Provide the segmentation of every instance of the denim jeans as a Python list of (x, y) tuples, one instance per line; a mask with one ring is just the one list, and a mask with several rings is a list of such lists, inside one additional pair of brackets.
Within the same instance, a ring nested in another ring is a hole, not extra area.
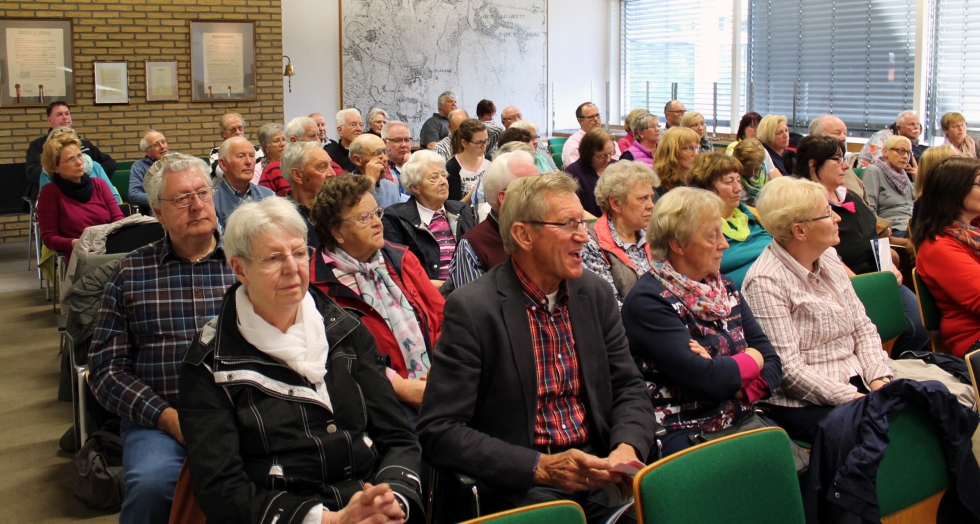
[(930, 337), (928, 332), (923, 326), (919, 311), (917, 298), (914, 292), (904, 285), (899, 285), (899, 288), (906, 317), (906, 329), (896, 340), (893, 346), (892, 351), (893, 358), (897, 358), (901, 353), (907, 350), (922, 351), (930, 341)]
[(168, 523), (176, 484), (186, 453), (184, 447), (164, 432), (155, 429), (151, 429), (123, 419), (120, 429), (120, 435), (123, 442), (123, 481), (126, 489), (119, 520), (120, 524), (133, 524)]

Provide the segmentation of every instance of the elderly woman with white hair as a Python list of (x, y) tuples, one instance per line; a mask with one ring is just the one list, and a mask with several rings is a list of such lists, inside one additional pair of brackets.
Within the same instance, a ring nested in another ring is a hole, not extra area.
[(381, 131), (388, 121), (388, 114), (383, 109), (375, 107), (369, 111), (367, 120), (368, 126), (367, 132), (375, 135), (381, 138)]
[(653, 210), (647, 234), (652, 261), (650, 271), (640, 277), (625, 300), (621, 312), (632, 352), (648, 385), (657, 421), (667, 432), (657, 440), (664, 456), (697, 444), (697, 435), (722, 430), (752, 415), (754, 403), (769, 396), (783, 380), (781, 362), (768, 338), (731, 280), (719, 273), (722, 255), (728, 244), (722, 231), (723, 215), (727, 210), (723, 200), (710, 191), (680, 186), (662, 196)]
[(284, 125), (276, 123), (272, 123), (261, 126), (258, 133), (258, 138), (261, 148), (265, 155), (259, 162), (261, 170), (258, 180), (253, 178), (252, 183), (265, 187), (273, 191), (279, 196), (285, 196), (291, 188), (281, 175), (281, 158), (287, 146), (287, 140), (284, 133)]
[(296, 522), (360, 522), (365, 519), (423, 521), (420, 446), (385, 375), (375, 341), (358, 316), (345, 310), (321, 291), (309, 288), (310, 260), (314, 249), (306, 245), (306, 224), (291, 203), (277, 197), (240, 205), (230, 216), (224, 234), (224, 252), (239, 282), (226, 292), (219, 314), (208, 322), (187, 351), (181, 370), (178, 415), (187, 450), (187, 462), (195, 499), (209, 522), (260, 523), (269, 519)]
[(840, 219), (828, 201), (826, 188), (816, 182), (790, 177), (781, 177), (765, 185), (756, 204), (762, 223), (773, 239), (746, 274), (742, 292), (783, 362), (783, 382), (763, 408), (793, 438), (812, 443), (820, 421), (834, 408), (882, 387), (895, 375), (877, 332), (855, 292), (843, 263), (834, 248), (840, 241), (838, 227)]
[(865, 169), (862, 179), (866, 188), (868, 204), (877, 216), (892, 222), (891, 229), (894, 237), (909, 237), (907, 223), (911, 216), (915, 197), (913, 183), (906, 171), (912, 154), (912, 142), (902, 135), (893, 135), (885, 140), (881, 156)]
[(434, 285), (439, 288), (449, 277), (449, 264), (455, 252), (457, 243), (461, 237), (475, 225), (473, 213), (469, 204), (449, 199), (449, 183), (444, 158), (432, 151), (421, 150), (414, 153), (403, 167), (400, 181), (405, 189), (411, 196), (407, 202), (395, 204), (386, 208), (384, 220), (384, 238), (390, 242), (407, 246), (422, 263)]
[(611, 285), (620, 306), (638, 278), (649, 271), (650, 265), (646, 250), (646, 231), (654, 206), (655, 187), (659, 186), (659, 180), (650, 167), (643, 163), (632, 161), (620, 161), (610, 166), (599, 180), (594, 191), (596, 201), (603, 211), (602, 216), (588, 227), (590, 240), (583, 248), (582, 255), (584, 267), (599, 275)]
[(779, 174), (774, 171), (770, 170), (768, 177), (771, 179), (781, 175), (789, 175), (792, 170), (792, 152), (788, 149), (790, 138), (787, 118), (783, 115), (765, 115), (757, 126), (757, 138), (762, 142), (773, 165)]

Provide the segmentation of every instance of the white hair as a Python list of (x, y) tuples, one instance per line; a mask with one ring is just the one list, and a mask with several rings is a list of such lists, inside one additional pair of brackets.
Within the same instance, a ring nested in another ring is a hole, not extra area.
[(219, 117), (218, 121), (218, 125), (219, 131), (224, 131), (225, 127), (225, 120), (231, 117), (237, 117), (241, 121), (243, 128), (245, 125), (245, 120), (241, 114), (236, 112), (231, 112), (223, 115)]
[(164, 192), (166, 185), (164, 175), (168, 173), (183, 172), (192, 169), (196, 169), (204, 181), (211, 187), (210, 168), (204, 161), (196, 157), (179, 153), (172, 153), (163, 157), (151, 166), (144, 179), (144, 185), (151, 207), (156, 215), (155, 205), (160, 201), (160, 195)]
[(537, 125), (531, 121), (527, 120), (519, 120), (519, 121), (512, 123), (511, 126), (519, 129), (523, 129), (528, 131), (532, 133), (537, 138), (539, 130)]
[(446, 163), (445, 158), (431, 150), (422, 149), (412, 154), (401, 170), (400, 181), (405, 190), (411, 193), (411, 188), (420, 184), (425, 173), (425, 169), (429, 166), (435, 164), (444, 167)]
[(275, 123), (268, 123), (259, 128), (258, 137), (260, 145), (264, 148), (269, 145), (272, 139), (277, 132), (283, 132), (285, 127), (281, 124)]
[(292, 185), (291, 169), (295, 167), (302, 170), (309, 161), (309, 153), (316, 148), (320, 148), (319, 142), (291, 142), (286, 147), (280, 159), (280, 164), (281, 176)]
[(151, 130), (146, 131), (140, 141), (139, 145), (140, 151), (144, 151), (150, 147), (147, 141), (147, 137), (152, 133), (157, 133), (162, 135), (160, 136), (165, 137), (161, 132), (151, 129)]
[(360, 112), (355, 108), (347, 108), (339, 111), (336, 115), (336, 126), (341, 127), (346, 124), (346, 120), (349, 115), (354, 114), (361, 116)]
[(382, 139), (388, 139), (391, 127), (396, 126), (402, 126), (409, 130), (408, 125), (402, 121), (394, 120), (386, 123), (383, 127), (381, 131), (381, 135)]
[(220, 159), (229, 160), (228, 155), (233, 143), (239, 141), (244, 141), (251, 146), (252, 144), (246, 138), (239, 136), (235, 136), (225, 140), (219, 147), (219, 151), (218, 151)]
[(267, 233), (281, 233), (303, 239), (305, 243), (307, 236), (307, 226), (295, 205), (287, 199), (279, 197), (269, 197), (260, 201), (244, 203), (238, 206), (228, 218), (223, 235), (224, 250), (227, 261), (235, 256), (250, 257), (254, 251), (252, 241)]
[(896, 123), (900, 124), (907, 117), (914, 117), (918, 120), (918, 116), (916, 112), (912, 110), (906, 110), (899, 113), (896, 118)]
[(305, 131), (306, 125), (311, 125), (315, 128), (317, 128), (317, 124), (312, 118), (300, 116), (293, 119), (284, 127), (284, 135), (288, 140), (290, 137), (301, 138)]
[(451, 91), (447, 91), (442, 93), (439, 97), (437, 102), (440, 106), (449, 98), (457, 98), (455, 94)]
[(487, 201), (492, 209), (499, 212), (500, 204), (496, 199), (499, 192), (506, 189), (517, 178), (513, 172), (511, 166), (515, 161), (527, 163), (534, 167), (535, 163), (533, 156), (525, 151), (513, 151), (503, 153), (496, 157), (484, 173), (482, 181), (485, 196)]
[(379, 114), (383, 115), (386, 120), (388, 119), (388, 114), (383, 109), (375, 107), (370, 110), (368, 114), (368, 120), (369, 122), (373, 121), (374, 117)]

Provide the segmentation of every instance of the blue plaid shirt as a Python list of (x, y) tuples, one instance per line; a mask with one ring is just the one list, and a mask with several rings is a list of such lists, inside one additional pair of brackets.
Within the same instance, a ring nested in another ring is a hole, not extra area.
[(124, 419), (154, 428), (160, 413), (177, 401), (179, 373), (184, 353), (195, 335), (218, 311), (225, 292), (236, 280), (232, 270), (225, 260), (223, 245), (219, 237), (215, 248), (206, 258), (192, 263), (174, 253), (168, 237), (138, 249), (122, 258), (116, 266), (103, 293), (89, 356), (91, 390), (104, 406)]

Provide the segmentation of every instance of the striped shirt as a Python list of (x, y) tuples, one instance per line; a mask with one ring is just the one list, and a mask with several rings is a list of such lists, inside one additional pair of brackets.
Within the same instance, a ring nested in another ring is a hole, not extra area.
[(177, 401), (179, 372), (184, 354), (192, 339), (208, 320), (217, 315), (225, 291), (235, 282), (234, 274), (225, 260), (223, 245), (219, 237), (215, 248), (208, 256), (197, 262), (190, 262), (174, 253), (168, 237), (136, 250), (122, 258), (112, 272), (102, 297), (89, 356), (91, 390), (104, 406), (124, 419), (154, 428), (160, 413)]
[(584, 405), (579, 397), (582, 392), (579, 365), (568, 308), (567, 282), (562, 281), (558, 290), (554, 310), (550, 310), (548, 297), (527, 276), (515, 262), (515, 272), (523, 289), (535, 359), (537, 384), (537, 411), (534, 429), (534, 445), (574, 446), (586, 443), (588, 439)]
[(858, 390), (850, 382), (850, 377), (859, 376), (868, 387), (873, 380), (894, 376), (876, 329), (855, 293), (844, 267), (833, 248), (828, 248), (817, 261), (812, 272), (804, 268), (779, 243), (773, 242), (763, 252), (748, 272), (743, 284), (743, 296), (782, 360), (783, 378), (781, 387), (773, 393), (770, 403), (790, 407), (802, 407), (812, 405), (841, 405), (853, 399)]
[(454, 288), (458, 288), (481, 277), (485, 272), (470, 243), (466, 238), (461, 238), (458, 243), (453, 257), (448, 268), (449, 275), (454, 284)]
[(440, 252), (439, 271), (439, 279), (444, 281), (449, 279), (449, 266), (456, 249), (456, 241), (452, 233), (449, 222), (444, 211), (435, 212), (428, 225), (428, 229), (438, 243)]

